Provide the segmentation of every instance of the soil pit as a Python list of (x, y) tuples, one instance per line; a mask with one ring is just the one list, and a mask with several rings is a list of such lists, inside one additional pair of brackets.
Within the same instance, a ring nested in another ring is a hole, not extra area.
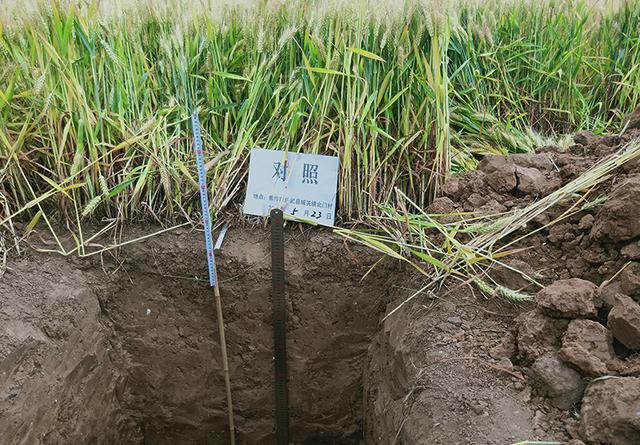
[[(544, 284), (543, 291), (507, 267), (489, 271), (498, 283), (535, 295), (535, 304), (510, 305), (498, 298), (480, 295), (467, 283), (450, 282), (424, 293), (381, 323), (381, 316), (424, 285), (424, 278), (366, 249), (318, 229), (287, 231), (291, 438), (294, 444), (512, 444), (530, 440), (570, 443), (634, 445), (640, 443), (640, 239), (636, 198), (640, 191), (640, 163), (636, 157), (589, 194), (590, 204), (549, 225), (568, 210), (568, 202), (545, 211), (513, 237), (534, 231), (504, 262)], [(0, 281), (0, 444), (103, 444), (228, 443), (225, 398), (212, 290), (208, 287), (201, 232), (170, 233), (128, 246), (116, 255), (81, 259), (30, 253), (9, 263), (11, 268)], [(266, 229), (232, 229), (219, 260), (239, 443), (274, 443), (273, 384), (269, 238)], [(535, 154), (484, 157), (477, 170), (452, 177), (428, 210), (443, 215), (467, 210), (493, 214), (520, 208), (576, 178), (604, 156), (611, 155), (640, 134), (640, 129), (601, 138), (589, 133), (576, 134), (570, 148), (544, 147)], [(153, 232), (153, 228), (128, 228), (125, 240)]]
[[(228, 442), (226, 404), (213, 295), (206, 277), (202, 237), (200, 232), (185, 232), (152, 239), (119, 252), (118, 261), (109, 256), (84, 260), (38, 255), (16, 260), (0, 283), (1, 358), (0, 377), (0, 419), (1, 443), (219, 444)], [(289, 231), (286, 243), (287, 296), (289, 305), (288, 346), (290, 376), (290, 436), (295, 444), (359, 444), (363, 435), (363, 371), (366, 352), (385, 306), (390, 263), (377, 266), (363, 281), (362, 277), (380, 257), (324, 232), (305, 233)], [(267, 230), (231, 230), (218, 257), (238, 440), (242, 443), (274, 443), (270, 257)]]

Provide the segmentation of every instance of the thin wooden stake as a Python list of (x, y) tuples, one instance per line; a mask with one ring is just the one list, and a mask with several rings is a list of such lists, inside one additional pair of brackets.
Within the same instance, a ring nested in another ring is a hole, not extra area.
[[(230, 439), (231, 445), (235, 445), (235, 432), (232, 397), (231, 392), (230, 376), (226, 346), (226, 342), (222, 306), (218, 279), (215, 279), (214, 292), (219, 331), (219, 334), (224, 376), (227, 399), (227, 405)], [(218, 278), (217, 269), (216, 270), (216, 278)]]
[[(198, 174), (198, 182), (201, 201), (207, 258), (210, 286), (214, 287), (214, 293), (218, 323), (225, 384), (227, 395), (227, 406), (229, 423), (230, 439), (230, 444), (235, 445), (235, 432), (230, 380), (224, 326), (224, 322), (214, 254), (214, 248), (212, 240), (210, 214), (208, 195), (208, 190), (206, 184), (206, 172), (203, 157), (203, 148), (201, 134), (201, 130), (197, 113), (192, 113), (192, 123), (194, 144)], [(220, 236), (219, 245), (224, 237), (226, 230), (223, 230)]]

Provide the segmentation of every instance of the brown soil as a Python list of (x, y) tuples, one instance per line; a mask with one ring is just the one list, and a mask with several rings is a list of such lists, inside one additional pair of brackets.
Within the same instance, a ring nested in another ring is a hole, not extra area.
[[(640, 376), (640, 316), (640, 252), (637, 197), (640, 192), (640, 160), (635, 160), (620, 168), (615, 175), (593, 191), (589, 199), (597, 203), (553, 225), (546, 226), (567, 210), (567, 204), (551, 208), (525, 230), (543, 229), (513, 247), (531, 247), (507, 258), (506, 263), (548, 286), (541, 290), (510, 270), (496, 268), (490, 273), (499, 284), (536, 294), (536, 308), (496, 308), (494, 300), (479, 305), (470, 288), (452, 284), (405, 307), (388, 319), (369, 351), (370, 381), (366, 427), (367, 443), (437, 444), (442, 443), (507, 444), (522, 440), (584, 441), (589, 444), (640, 444), (640, 399), (626, 395), (637, 393), (637, 379), (625, 377), (617, 383), (610, 403), (602, 404), (598, 398), (605, 397), (593, 377)], [(555, 147), (543, 147), (538, 153), (507, 157), (487, 156), (475, 171), (454, 177), (443, 186), (444, 196), (434, 201), (429, 210), (434, 213), (473, 211), (493, 214), (521, 207), (578, 177), (598, 160), (614, 152), (640, 134), (639, 130), (627, 130), (622, 136), (598, 137), (586, 132), (575, 136), (576, 144), (565, 151)]]
[[(594, 444), (640, 444), (640, 231), (639, 226), (640, 160), (627, 164), (590, 194), (591, 205), (551, 226), (568, 204), (551, 209), (523, 230), (542, 229), (514, 247), (532, 247), (504, 259), (546, 286), (542, 290), (508, 269), (493, 269), (490, 275), (501, 284), (536, 295), (536, 302), (515, 307), (455, 281), (413, 300), (381, 323), (384, 313), (424, 285), (423, 278), (392, 261), (320, 229), (287, 229), (287, 289), (289, 305), (289, 352), (292, 443), (301, 444), (506, 444), (535, 439)], [(165, 234), (121, 249), (116, 255), (78, 259), (34, 253), (12, 259), (0, 283), (0, 444), (190, 444), (227, 443), (226, 404), (212, 291), (208, 288), (200, 231)], [(257, 444), (274, 442), (272, 344), (268, 232), (264, 229), (232, 228), (218, 258), (239, 443)], [(476, 171), (453, 177), (429, 210), (445, 213), (457, 210), (495, 213), (518, 208), (562, 186), (639, 134), (632, 118), (624, 135), (600, 138), (588, 133), (578, 134), (569, 150), (545, 146), (537, 154), (515, 155), (508, 158), (487, 156)], [(150, 232), (139, 227), (125, 230), (126, 238)]]
[[(212, 290), (208, 287), (200, 231), (158, 237), (121, 251), (117, 262), (108, 257), (88, 261), (33, 254), (14, 261), (0, 283), (0, 427), (2, 444), (35, 443), (171, 444), (225, 443), (227, 439), (226, 405)], [(291, 435), (295, 443), (358, 443), (362, 434), (362, 360), (386, 303), (392, 263), (380, 265), (361, 282), (361, 278), (380, 257), (359, 246), (349, 246), (326, 232), (300, 234), (290, 230), (287, 242), (287, 288), (289, 304), (289, 346), (291, 413)], [(239, 443), (270, 443), (274, 441), (271, 313), (268, 232), (263, 230), (230, 230), (218, 260)]]
[(366, 444), (509, 444), (541, 436), (536, 431), (536, 415), (542, 403), (532, 399), (531, 390), (525, 386), (524, 374), (511, 363), (513, 351), (503, 347), (506, 334), (510, 332), (514, 310), (493, 303), (480, 305), (472, 295), (450, 295), (447, 302), (433, 295), (385, 320), (383, 331), (376, 338), (369, 351), (367, 395)]
[[(0, 282), (0, 347), (2, 362), (0, 386), (0, 443), (189, 444), (227, 443), (226, 405), (214, 308), (203, 261), (201, 232), (187, 232), (163, 235), (121, 250), (117, 256), (84, 260), (32, 253), (15, 260)], [(289, 350), (292, 442), (298, 444), (348, 444), (395, 443), (509, 443), (535, 437), (543, 402), (533, 399), (521, 371), (508, 360), (515, 356), (504, 339), (517, 310), (494, 302), (481, 302), (465, 292), (423, 300), (401, 315), (379, 323), (388, 303), (406, 296), (422, 283), (419, 277), (386, 259), (361, 279), (381, 256), (324, 231), (287, 231), (287, 288), (290, 305)], [(272, 346), (268, 232), (261, 229), (231, 229), (218, 259), (239, 444), (257, 444), (274, 442)], [(130, 230), (127, 239), (140, 235), (140, 228)]]

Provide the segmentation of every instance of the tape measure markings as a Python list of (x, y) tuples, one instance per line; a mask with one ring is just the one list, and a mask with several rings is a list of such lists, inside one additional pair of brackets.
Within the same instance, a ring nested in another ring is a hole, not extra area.
[(203, 219), (207, 257), (210, 286), (214, 288), (216, 279), (214, 252), (212, 239), (209, 202), (206, 181), (206, 172), (204, 167), (203, 152), (203, 148), (200, 125), (198, 115), (194, 112), (192, 116), (192, 125), (198, 175), (199, 190)]

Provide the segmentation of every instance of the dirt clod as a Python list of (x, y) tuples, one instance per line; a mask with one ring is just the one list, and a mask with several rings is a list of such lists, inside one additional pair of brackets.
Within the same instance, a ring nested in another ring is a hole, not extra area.
[(590, 384), (586, 390), (581, 410), (581, 421), (580, 428), (583, 439), (590, 444), (627, 445), (637, 445), (640, 441), (640, 379), (632, 377), (622, 377), (595, 381)]
[(440, 197), (435, 199), (429, 206), (427, 210), (430, 214), (444, 214), (451, 213), (455, 212), (455, 206), (452, 200), (446, 196)]
[(640, 376), (640, 354), (636, 354), (630, 356), (623, 360), (616, 358), (610, 365), (613, 371), (622, 376)]
[(572, 318), (591, 317), (595, 316), (597, 312), (596, 308), (600, 305), (598, 287), (594, 284), (588, 281), (576, 278), (557, 281), (541, 290), (536, 297), (536, 302), (543, 312), (553, 317), (566, 318)]
[(581, 218), (578, 225), (578, 229), (582, 231), (585, 231), (592, 228), (595, 219), (593, 215), (591, 214), (587, 214)]
[(549, 242), (554, 244), (561, 245), (564, 240), (570, 236), (576, 237), (575, 236), (572, 225), (568, 224), (564, 224), (560, 223), (555, 225), (551, 227), (549, 231), (548, 238)]
[(625, 294), (637, 300), (640, 300), (640, 263), (636, 262), (633, 262), (623, 269), (618, 278), (620, 285), (620, 291)]
[(640, 236), (640, 224), (637, 223), (640, 218), (640, 206), (630, 204), (636, 202), (637, 198), (640, 194), (640, 175), (631, 175), (616, 186), (609, 195), (607, 200), (597, 213), (595, 222), (591, 232), (591, 237), (595, 239), (607, 238), (614, 242), (618, 242), (630, 240), (636, 237)]
[(489, 350), (489, 354), (492, 358), (496, 359), (500, 359), (504, 358), (508, 359), (512, 359), (516, 356), (517, 352), (517, 347), (514, 333), (512, 331), (508, 331), (498, 344), (490, 349)]
[(546, 176), (541, 171), (536, 168), (530, 167), (516, 167), (517, 189), (523, 193), (534, 196), (545, 195), (554, 189), (549, 186)]
[(561, 338), (568, 324), (568, 320), (554, 319), (549, 317), (537, 310), (533, 310), (519, 315), (515, 320), (517, 328), (517, 346), (520, 354), (524, 360), (530, 362), (547, 353), (555, 351), (560, 347)]
[(491, 277), (499, 283), (503, 283), (512, 289), (527, 289), (532, 287), (532, 283), (525, 276), (531, 277), (536, 275), (536, 270), (528, 263), (524, 261), (516, 259), (507, 259), (502, 262), (509, 267), (499, 267), (491, 271)]
[(640, 241), (634, 241), (624, 246), (621, 250), (621, 254), (628, 259), (632, 260), (636, 260), (640, 259)]
[(569, 325), (563, 339), (562, 347), (559, 354), (561, 359), (580, 371), (582, 374), (593, 377), (607, 374), (608, 371), (607, 364), (615, 359), (615, 353), (613, 347), (613, 337), (610, 331), (597, 322), (589, 320), (572, 320)]
[(620, 282), (613, 282), (611, 283), (604, 283), (600, 288), (600, 296), (604, 310), (608, 311), (614, 306), (619, 296), (624, 296), (620, 288)]
[(591, 131), (581, 131), (576, 133), (573, 138), (575, 143), (584, 146), (590, 146), (596, 144), (600, 138)]
[(516, 167), (512, 159), (503, 156), (489, 155), (482, 160), (478, 166), (478, 169), (486, 174), (486, 182), (497, 192), (508, 192), (516, 188), (517, 184), (516, 173)]
[(575, 404), (580, 401), (585, 386), (579, 373), (565, 365), (555, 354), (546, 354), (535, 361), (531, 369), (534, 378), (542, 391), (550, 400), (553, 405), (560, 409), (569, 409)]
[(613, 336), (629, 349), (636, 350), (640, 350), (640, 305), (627, 296), (619, 296), (608, 316), (608, 327), (613, 331)]
[(444, 196), (453, 199), (458, 199), (461, 193), (463, 185), (459, 179), (455, 177), (452, 177), (443, 184), (441, 188), (441, 191)]

